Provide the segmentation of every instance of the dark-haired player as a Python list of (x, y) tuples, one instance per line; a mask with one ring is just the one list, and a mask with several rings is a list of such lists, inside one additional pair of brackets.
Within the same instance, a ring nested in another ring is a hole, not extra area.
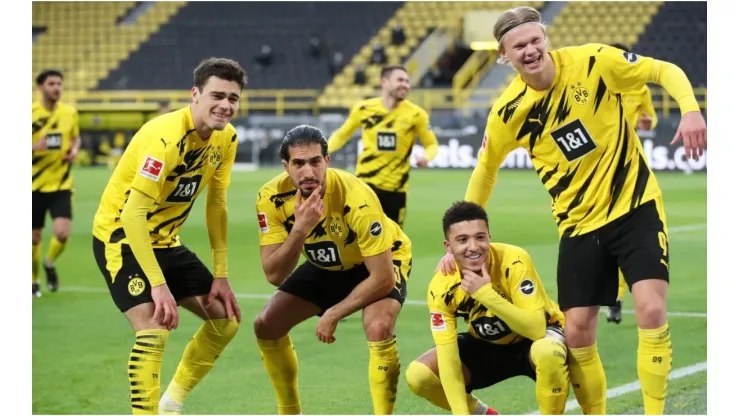
[[(377, 196), (364, 182), (346, 171), (330, 168), (326, 140), (320, 129), (302, 124), (287, 132), (280, 148), (280, 156), (286, 171), (268, 182), (259, 190), (256, 203), (262, 264), (267, 280), (278, 289), (254, 322), (254, 330), (265, 368), (273, 384), (280, 414), (297, 414), (301, 412), (297, 383), (297, 357), (288, 333), (294, 326), (316, 315), (320, 316), (316, 330), (317, 337), (321, 342), (333, 343), (338, 321), (360, 309), (370, 353), (369, 368), (370, 390), (375, 414), (393, 414), (400, 367), (394, 327), (406, 295), (406, 282), (411, 270), (411, 242), (398, 225), (384, 214)], [(302, 252), (307, 260), (296, 268)]]
[[(604, 414), (606, 410), (606, 377), (596, 343), (596, 331), (600, 306), (614, 304), (618, 287), (618, 269), (622, 270), (632, 292), (638, 329), (637, 373), (642, 389), (645, 413), (661, 414), (664, 409), (668, 377), (672, 364), (672, 345), (666, 311), (669, 271), (668, 231), (661, 192), (656, 178), (649, 166), (634, 127), (626, 117), (621, 93), (637, 90), (648, 82), (660, 84), (679, 104), (682, 117), (673, 144), (682, 138), (687, 157), (698, 158), (707, 147), (707, 129), (692, 87), (684, 72), (674, 64), (624, 51), (603, 44), (589, 44), (548, 51), (548, 39), (538, 11), (530, 7), (516, 7), (500, 14), (494, 26), (494, 33), (502, 56), (517, 72), (517, 76), (495, 103), (488, 117), (484, 145), (468, 186), (465, 199), (483, 206), (487, 204), (500, 166), (509, 152), (518, 147), (527, 148), (539, 178), (552, 198), (552, 212), (560, 234), (557, 277), (558, 302), (566, 317), (565, 337), (569, 352), (569, 370), (576, 397), (585, 414)], [(447, 268), (453, 262), (452, 256), (446, 256)]]
[[(487, 215), (483, 207), (471, 202), (456, 202), (446, 211), (442, 220), (445, 250), (455, 258), (456, 271), (450, 276), (438, 271), (430, 282), (427, 297), (431, 318), (431, 330), (436, 346), (419, 357), (407, 367), (406, 378), (412, 392), (455, 414), (498, 414), (469, 393), (482, 389), (516, 376), (524, 376), (536, 380), (536, 396), (541, 414), (563, 414), (569, 391), (566, 348), (563, 335), (564, 317), (558, 307), (548, 296), (528, 253), (520, 247), (499, 243), (491, 243)], [(463, 317), (468, 327), (466, 332), (457, 333), (457, 317)]]
[[(227, 278), (227, 194), (238, 141), (231, 120), (238, 110), (241, 92), (246, 82), (245, 72), (236, 61), (222, 58), (208, 58), (195, 69), (191, 105), (148, 121), (134, 136), (116, 167), (104, 192), (93, 223), (93, 253), (115, 304), (132, 325), (136, 338), (129, 357), (128, 370), (131, 409), (134, 414), (179, 414), (187, 396), (209, 371), (237, 331), (240, 319), (240, 311)], [(173, 379), (160, 402), (160, 378), (163, 353), (170, 333), (179, 323), (178, 304), (205, 321), (187, 346)], [(180, 241), (179, 233), (199, 195), (207, 187), (206, 222), (212, 253), (213, 273)]]
[(47, 211), (53, 219), (53, 232), (43, 264), (49, 289), (56, 292), (59, 287), (59, 279), (54, 263), (59, 257), (67, 244), (70, 233), (72, 216), (72, 163), (80, 147), (78, 112), (71, 106), (60, 102), (63, 82), (63, 73), (57, 70), (50, 69), (42, 72), (36, 77), (36, 84), (40, 94), (40, 99), (32, 104), (32, 277), (32, 293), (35, 298), (41, 296), (40, 286), (38, 282), (38, 267), (40, 259), (41, 238)]
[(406, 99), (410, 86), (408, 74), (404, 66), (392, 65), (383, 68), (380, 75), (381, 93), (380, 97), (360, 101), (351, 110), (347, 121), (329, 138), (328, 149), (331, 154), (340, 149), (352, 136), (358, 128), (362, 128), (362, 139), (363, 149), (357, 161), (355, 174), (375, 191), (387, 216), (402, 227), (406, 216), (407, 195), (410, 172), (410, 158), (417, 135), (425, 150), (425, 155), (416, 158), (417, 167), (425, 167), (437, 155), (438, 143), (435, 135), (431, 129), (428, 112)]

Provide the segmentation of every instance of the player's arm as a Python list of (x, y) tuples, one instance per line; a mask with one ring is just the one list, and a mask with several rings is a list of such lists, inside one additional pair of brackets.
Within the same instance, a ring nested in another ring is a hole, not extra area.
[(149, 235), (149, 229), (147, 217), (161, 193), (166, 177), (175, 165), (174, 152), (168, 152), (165, 145), (153, 134), (154, 130), (146, 127), (137, 133), (141, 140), (150, 143), (142, 148), (139, 154), (139, 169), (132, 180), (130, 193), (121, 214), (121, 222), (128, 242), (137, 261), (153, 288), (165, 283), (163, 273), (156, 260)]
[(430, 282), (427, 298), (431, 319), (431, 329), (437, 352), (437, 361), (440, 379), (444, 392), (453, 414), (471, 414), (467, 402), (467, 397), (464, 378), (457, 340), (457, 321), (454, 313), (444, 302), (444, 295), (443, 290), (435, 289), (437, 277)]
[(71, 139), (69, 152), (69, 156), (72, 158), (77, 154), (80, 148), (81, 144), (80, 132), (79, 125), (79, 115), (77, 111), (75, 111), (73, 117), (73, 122), (70, 134)]
[(228, 278), (227, 256), (228, 224), (227, 195), (227, 190), (230, 184), (231, 174), (235, 158), (238, 141), (235, 133), (229, 144), (225, 155), (216, 170), (209, 184), (206, 202), (206, 222), (212, 254), (212, 258), (215, 278)]
[(649, 87), (645, 85), (645, 92), (641, 96), (640, 109), (641, 113), (647, 114), (647, 115), (651, 120), (651, 130), (656, 128), (658, 123), (658, 119), (656, 111), (653, 105), (652, 94)]
[(351, 110), (347, 119), (340, 128), (331, 135), (328, 141), (328, 152), (332, 153), (338, 150), (347, 143), (354, 133), (361, 125), (361, 121), (359, 111), (359, 102)]
[(347, 297), (327, 311), (326, 313), (332, 315), (338, 320), (348, 316), (358, 310), (382, 298), (393, 290), (396, 282), (395, 273), (393, 266), (391, 249), (390, 248), (379, 254), (365, 258), (364, 263), (369, 272), (369, 276), (354, 288)]
[(510, 302), (497, 293), (491, 284), (486, 284), (472, 294), (473, 298), (485, 306), (505, 322), (513, 332), (532, 340), (536, 340), (544, 337), (547, 324), (544, 311), (545, 303), (541, 294), (541, 283), (530, 257), (526, 252), (522, 251), (515, 265), (511, 267), (512, 272), (508, 280), (512, 300)]
[[(501, 119), (492, 108), (488, 118), (483, 144), (483, 147), (480, 152), (477, 164), (470, 179), (465, 196), (465, 200), (473, 202), (483, 207), (486, 207), (495, 183), (499, 169), (508, 154), (517, 147), (517, 142), (509, 136), (508, 130)], [(494, 108), (498, 108), (499, 104), (498, 100)]]
[(256, 209), (259, 225), (259, 235), (261, 262), (264, 273), (269, 283), (277, 287), (285, 280), (297, 265), (304, 243), (309, 231), (298, 226), (294, 226), (289, 234), (277, 211), (264, 190), (260, 190), (257, 200)]
[(599, 45), (599, 50), (597, 58), (602, 60), (600, 67), (603, 74), (605, 83), (616, 92), (625, 92), (642, 88), (647, 82), (657, 84), (664, 88), (679, 105), (682, 115), (694, 111), (701, 111), (689, 79), (681, 68), (672, 63), (648, 57), (644, 57), (605, 45)]
[(436, 136), (431, 128), (429, 116), (427, 112), (422, 110), (416, 121), (415, 128), (422, 146), (425, 148), (425, 156), (428, 161), (432, 161), (436, 156), (438, 152), (439, 146)]

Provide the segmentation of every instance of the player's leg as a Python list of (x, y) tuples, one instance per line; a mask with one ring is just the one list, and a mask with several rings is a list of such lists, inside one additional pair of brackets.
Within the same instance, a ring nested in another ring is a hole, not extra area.
[(567, 349), (560, 327), (549, 328), (546, 337), (533, 342), (528, 356), (536, 373), (536, 396), (541, 414), (564, 414), (566, 401), (568, 397), (570, 383), (567, 364)]
[(106, 244), (94, 237), (93, 242), (93, 252), (99, 268), (104, 277), (116, 305), (130, 322), (135, 333), (135, 341), (130, 351), (128, 361), (128, 375), (130, 387), (130, 405), (133, 414), (158, 414), (158, 402), (160, 394), (160, 377), (163, 354), (170, 332), (163, 327), (156, 324), (153, 319), (154, 311), (154, 304), (151, 297), (151, 287), (130, 250), (123, 251), (120, 244)]
[(406, 209), (406, 193), (392, 192), (379, 189), (372, 185), (368, 185), (374, 191), (377, 196), (385, 215), (400, 226), (403, 227), (403, 223), (405, 219)]
[(264, 367), (269, 376), (275, 392), (278, 408), (278, 414), (298, 414), (302, 412), (298, 390), (298, 360), (289, 333), (293, 327), (326, 309), (324, 296), (333, 289), (327, 285), (326, 279), (322, 279), (322, 271), (305, 261), (287, 278), (270, 299), (265, 307), (254, 321), (254, 331), (261, 354)]
[(236, 334), (240, 323), (235, 319), (228, 320), (226, 307), (221, 299), (215, 298), (209, 308), (205, 306), (213, 281), (213, 277), (210, 271), (193, 252), (182, 246), (172, 250), (169, 256), (169, 262), (173, 265), (167, 270), (170, 289), (179, 305), (201, 318), (204, 322), (187, 345), (174, 376), (159, 403), (160, 414), (180, 414), (183, 403), (195, 387), (209, 372), (214, 366), (217, 359)]
[(50, 194), (52, 201), (50, 207), (50, 214), (53, 220), (53, 233), (51, 237), (47, 254), (44, 260), (44, 267), (47, 279), (47, 285), (51, 291), (57, 291), (59, 287), (59, 278), (54, 263), (64, 250), (68, 241), (70, 235), (72, 215), (72, 198), (71, 191), (60, 191)]
[(38, 280), (42, 232), (44, 225), (47, 208), (46, 202), (43, 196), (40, 192), (32, 192), (32, 272), (32, 295), (35, 297), (41, 297), (40, 285)]
[(599, 240), (599, 230), (582, 236), (561, 238), (560, 243), (557, 268), (558, 302), (565, 315), (565, 334), (571, 383), (578, 401), (585, 414), (606, 414), (606, 377), (598, 351), (596, 340), (596, 331), (600, 306), (612, 304), (616, 296), (618, 280), (616, 261), (607, 254)]
[[(436, 348), (432, 348), (410, 363), (406, 370), (406, 380), (410, 390), (415, 394), (427, 400), (436, 406), (451, 412), (451, 408), (448, 402), (440, 379)], [(483, 403), (478, 398), (471, 394), (472, 389), (470, 388), (472, 381), (471, 371), (466, 363), (462, 362), (463, 375), (467, 393), (467, 401), (471, 414), (482, 414), (496, 415), (497, 411)], [(458, 347), (462, 361), (464, 357), (474, 357), (480, 348), (475, 348), (478, 341), (468, 334), (459, 334), (458, 339)], [(480, 367), (480, 363), (472, 364), (473, 371), (480, 371), (475, 369)]]
[(622, 221), (619, 228), (614, 230), (620, 237), (615, 237), (614, 250), (618, 256), (626, 280), (631, 287), (632, 295), (634, 300), (639, 340), (637, 358), (637, 370), (642, 389), (646, 414), (663, 414), (668, 378), (672, 365), (672, 345), (666, 313), (666, 301), (669, 277), (669, 257), (667, 227), (661, 199), (643, 205)]
[(606, 317), (608, 322), (613, 322), (617, 324), (621, 323), (622, 317), (622, 301), (624, 296), (628, 289), (628, 286), (620, 268), (619, 273), (619, 285), (617, 297), (616, 302), (612, 305), (608, 307)]

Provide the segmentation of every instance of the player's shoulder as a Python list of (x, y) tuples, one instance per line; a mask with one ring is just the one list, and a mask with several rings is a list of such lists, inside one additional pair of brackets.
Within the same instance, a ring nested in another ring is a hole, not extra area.
[(502, 267), (510, 267), (525, 263), (531, 262), (529, 253), (524, 248), (515, 245), (497, 242), (493, 242), (490, 244), (492, 253), (498, 260)]
[(369, 98), (361, 100), (355, 103), (352, 108), (353, 112), (369, 110), (379, 110), (382, 106), (380, 97), (372, 97), (374, 98)]
[(334, 168), (327, 168), (327, 180), (335, 183), (338, 188), (341, 189), (344, 194), (361, 193), (371, 191), (367, 184), (350, 172), (342, 169)]
[(271, 179), (265, 183), (260, 187), (259, 192), (265, 196), (269, 197), (277, 194), (289, 192), (295, 193), (296, 189), (295, 188), (290, 181), (289, 175), (285, 172), (282, 172)]
[(66, 115), (76, 115), (77, 113), (77, 108), (72, 105), (61, 101), (57, 103), (57, 110)]
[(529, 89), (528, 85), (527, 85), (518, 74), (509, 84), (499, 97), (495, 101), (490, 111), (488, 118), (488, 124), (496, 118), (504, 119), (506, 115), (513, 114), (521, 103)]
[(420, 106), (405, 98), (400, 104), (402, 110), (408, 113), (413, 117), (424, 115), (428, 115), (426, 110)]
[(437, 270), (428, 284), (429, 293), (435, 298), (439, 296), (448, 296), (448, 293), (451, 293), (460, 288), (461, 278), (459, 270), (457, 270), (451, 274), (444, 275), (441, 270)]

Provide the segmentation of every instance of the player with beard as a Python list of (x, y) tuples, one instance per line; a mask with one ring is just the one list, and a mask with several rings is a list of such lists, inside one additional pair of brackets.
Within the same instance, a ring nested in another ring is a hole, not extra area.
[[(254, 323), (254, 330), (265, 368), (270, 378), (276, 395), (278, 414), (300, 414), (302, 410), (298, 393), (298, 361), (289, 333), (293, 327), (314, 316), (320, 316), (315, 333), (319, 341), (330, 344), (336, 341), (334, 335), (339, 320), (361, 309), (363, 325), (369, 349), (369, 386), (375, 414), (393, 414), (400, 368), (400, 361), (394, 331), (395, 323), (406, 295), (406, 282), (411, 270), (411, 242), (398, 225), (384, 214), (377, 196), (363, 181), (346, 171), (330, 168), (326, 140), (322, 132), (315, 127), (302, 125), (291, 129), (284, 138), (279, 151), (285, 171), (268, 182), (259, 190), (256, 203), (262, 264), (266, 279), (278, 288)], [(302, 252), (307, 260), (296, 268)]]
[(417, 167), (427, 167), (430, 161), (436, 156), (438, 149), (437, 139), (431, 128), (428, 112), (405, 98), (411, 89), (408, 74), (404, 66), (392, 65), (383, 68), (380, 75), (381, 93), (380, 97), (360, 101), (351, 109), (348, 119), (329, 139), (328, 146), (329, 153), (333, 153), (340, 149), (352, 136), (358, 128), (362, 127), (362, 152), (357, 159), (356, 176), (368, 184), (378, 196), (385, 214), (402, 227), (406, 216), (407, 195), (410, 172), (410, 158), (417, 135), (425, 150), (425, 155), (416, 157)]
[[(483, 389), (516, 376), (524, 376), (536, 380), (536, 396), (541, 414), (563, 414), (569, 390), (569, 381), (566, 363), (567, 355), (563, 333), (564, 317), (558, 307), (548, 296), (528, 253), (520, 247), (490, 241), (487, 214), (481, 206), (471, 202), (456, 202), (443, 215), (444, 248), (455, 259), (456, 271), (451, 275), (445, 275), (438, 271), (429, 284), (427, 299), (431, 317), (431, 330), (436, 346), (419, 357), (407, 367), (406, 378), (412, 392), (455, 414), (498, 414), (469, 393), (474, 390)], [(468, 327), (466, 332), (457, 333), (457, 317), (463, 317)]]
[(64, 74), (57, 70), (45, 70), (36, 77), (36, 85), (41, 95), (40, 100), (32, 103), (32, 254), (32, 293), (35, 298), (41, 296), (40, 286), (38, 282), (38, 269), (40, 258), (41, 239), (47, 211), (53, 219), (53, 231), (47, 254), (43, 261), (48, 287), (51, 291), (57, 291), (59, 287), (59, 278), (54, 264), (65, 248), (70, 233), (72, 216), (72, 163), (80, 147), (78, 112), (71, 106), (60, 102)]
[[(478, 162), (469, 182), (465, 199), (485, 207), (492, 191), (499, 168), (509, 152), (518, 147), (525, 148), (542, 183), (552, 198), (551, 208), (560, 236), (557, 268), (558, 302), (566, 317), (565, 337), (569, 352), (569, 370), (576, 397), (585, 414), (604, 414), (606, 410), (606, 377), (597, 348), (596, 333), (600, 306), (614, 304), (618, 289), (618, 269), (622, 271), (632, 293), (638, 330), (637, 367), (646, 414), (662, 414), (672, 362), (672, 342), (666, 315), (666, 302), (669, 278), (669, 254), (668, 231), (661, 189), (647, 161), (632, 120), (628, 119), (622, 94), (637, 90), (649, 82), (660, 85), (677, 101), (682, 117), (672, 144), (683, 140), (686, 156), (697, 159), (707, 147), (707, 127), (687, 75), (674, 64), (600, 44), (590, 44), (549, 51), (547, 34), (538, 11), (529, 7), (516, 7), (499, 15), (493, 30), (502, 58), (510, 63), (518, 75), (497, 100), (490, 113)], [(446, 272), (454, 268), (454, 258), (447, 254), (441, 263)]]
[[(132, 414), (179, 414), (185, 400), (196, 385), (206, 376), (238, 330), (241, 315), (227, 277), (227, 192), (238, 143), (235, 128), (229, 123), (238, 110), (241, 92), (247, 82), (245, 72), (237, 62), (222, 58), (209, 58), (200, 63), (193, 73), (192, 103), (186, 107), (154, 118), (141, 127), (125, 150), (106, 187), (93, 222), (93, 254), (115, 304), (129, 321), (135, 333), (135, 343), (130, 351), (127, 371), (130, 384), (130, 402)], [(183, 307), (204, 321), (187, 345), (173, 379), (160, 400), (160, 386), (162, 358), (170, 333), (179, 323), (178, 305)], [(198, 197), (206, 187), (205, 222), (210, 242), (213, 265), (213, 274), (194, 253), (181, 243), (179, 233)]]

